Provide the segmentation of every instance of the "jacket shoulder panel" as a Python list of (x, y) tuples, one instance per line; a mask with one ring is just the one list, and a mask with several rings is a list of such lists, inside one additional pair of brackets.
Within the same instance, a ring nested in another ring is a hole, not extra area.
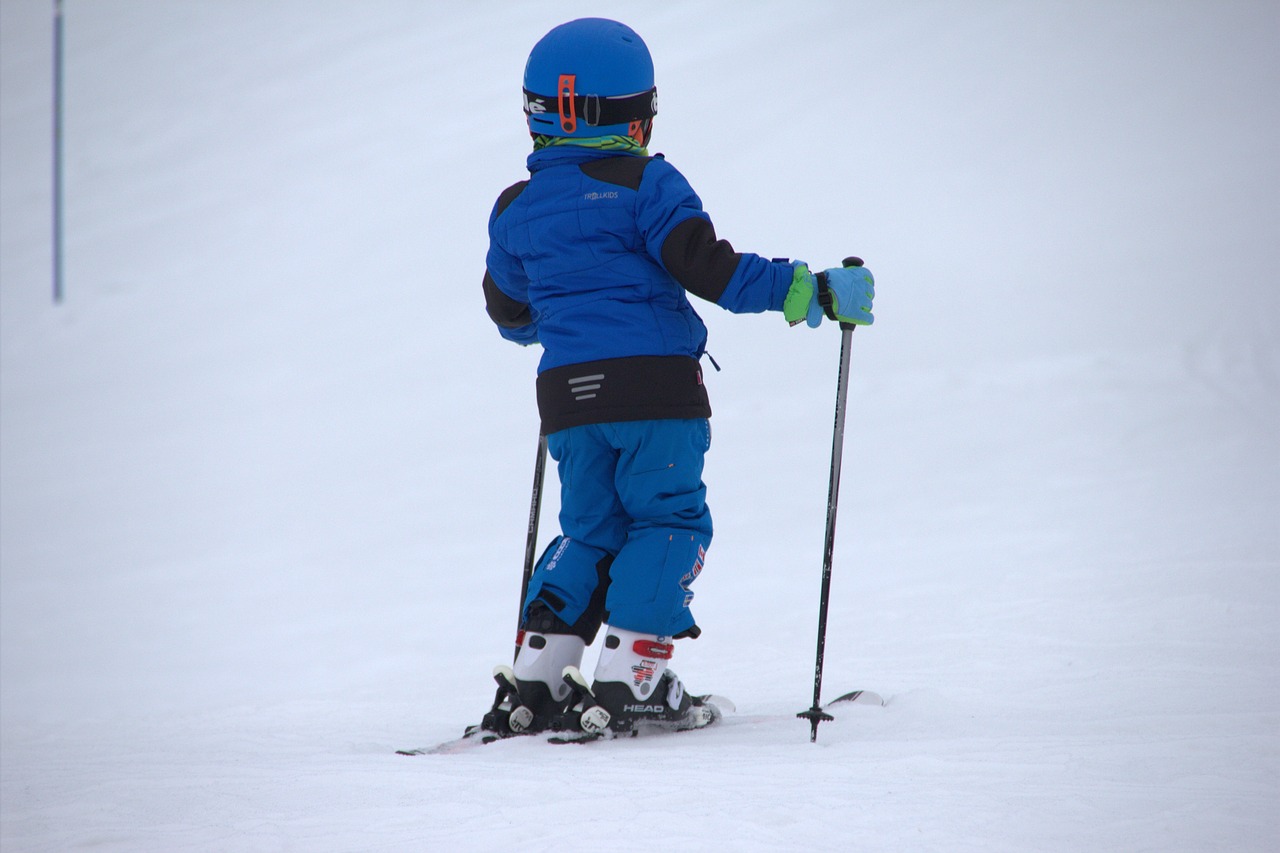
[(494, 218), (500, 215), (525, 189), (530, 182), (526, 179), (518, 182), (505, 189), (499, 196), (495, 205), (493, 214)]
[(633, 190), (639, 190), (644, 172), (653, 159), (648, 157), (618, 156), (583, 162), (579, 167), (582, 172), (592, 179)]

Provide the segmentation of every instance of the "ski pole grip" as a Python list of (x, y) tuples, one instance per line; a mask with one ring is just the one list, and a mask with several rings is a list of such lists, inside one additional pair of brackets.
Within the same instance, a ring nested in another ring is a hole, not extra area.
[[(843, 259), (842, 266), (846, 267), (860, 267), (865, 264), (861, 258), (854, 256), (850, 256)], [(839, 327), (843, 330), (852, 331), (856, 329), (856, 324), (841, 322)]]

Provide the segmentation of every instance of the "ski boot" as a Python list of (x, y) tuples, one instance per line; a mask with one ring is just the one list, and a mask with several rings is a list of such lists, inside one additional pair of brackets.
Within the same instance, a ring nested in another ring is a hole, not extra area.
[(586, 645), (583, 639), (575, 635), (542, 633), (525, 631), (514, 667), (499, 666), (493, 671), (498, 688), (492, 708), (484, 717), (478, 729), (501, 737), (534, 734), (551, 727), (564, 711), (571, 696), (571, 690), (561, 677), (566, 667), (579, 665)]
[(702, 698), (689, 695), (677, 675), (667, 668), (673, 649), (671, 638), (633, 632), (611, 627), (607, 633), (591, 687), (576, 668), (566, 668), (563, 678), (573, 693), (569, 707), (556, 723), (555, 728), (587, 738), (629, 736), (647, 728), (676, 731), (705, 727), (720, 717), (717, 709)]

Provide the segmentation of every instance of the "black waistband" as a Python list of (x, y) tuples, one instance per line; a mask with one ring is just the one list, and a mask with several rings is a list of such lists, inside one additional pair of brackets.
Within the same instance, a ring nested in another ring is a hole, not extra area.
[(545, 370), (537, 379), (537, 395), (543, 434), (588, 424), (657, 419), (705, 418), (712, 415), (698, 360), (682, 356), (637, 356), (583, 363)]

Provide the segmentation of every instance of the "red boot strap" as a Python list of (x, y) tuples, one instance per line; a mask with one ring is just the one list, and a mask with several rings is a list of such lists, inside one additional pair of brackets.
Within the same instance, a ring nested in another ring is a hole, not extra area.
[(633, 651), (640, 656), (662, 660), (670, 660), (673, 654), (674, 644), (642, 639), (633, 642)]

